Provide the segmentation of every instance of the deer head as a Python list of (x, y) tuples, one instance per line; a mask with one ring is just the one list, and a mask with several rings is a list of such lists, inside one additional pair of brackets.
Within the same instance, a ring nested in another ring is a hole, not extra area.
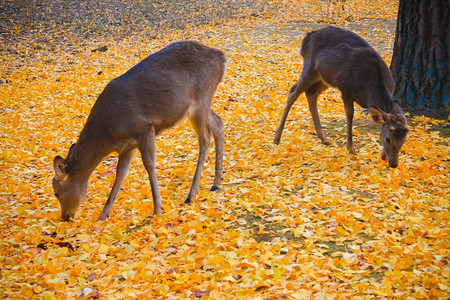
[(81, 204), (86, 194), (88, 184), (87, 180), (81, 180), (74, 178), (69, 173), (69, 166), (66, 160), (60, 156), (56, 156), (54, 160), (54, 167), (55, 175), (53, 179), (53, 186), (55, 194), (61, 205), (62, 217), (63, 220), (68, 220), (74, 217), (77, 209)]
[(383, 146), (382, 159), (387, 160), (390, 167), (395, 168), (398, 166), (398, 158), (400, 150), (405, 141), (408, 130), (407, 123), (405, 116), (400, 112), (387, 113), (379, 109), (374, 107), (370, 107), (370, 112), (371, 110), (373, 120), (376, 122), (380, 129), (380, 138)]

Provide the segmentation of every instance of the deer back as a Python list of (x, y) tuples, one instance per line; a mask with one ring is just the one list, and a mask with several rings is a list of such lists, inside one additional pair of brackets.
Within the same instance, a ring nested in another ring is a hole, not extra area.
[[(91, 112), (85, 126), (90, 127), (103, 128), (102, 135), (114, 139), (123, 136), (129, 137), (135, 135), (139, 135), (143, 130), (147, 130), (149, 124), (155, 127), (156, 132), (172, 127), (182, 120), (188, 109), (196, 101), (209, 101), (217, 86), (224, 76), (226, 59), (222, 51), (191, 41), (182, 41), (174, 43), (151, 55), (133, 67), (121, 76), (111, 81), (100, 95)], [(203, 103), (204, 107), (209, 107), (211, 103)]]
[(305, 61), (308, 61), (324, 82), (331, 86), (335, 87), (355, 101), (361, 106), (367, 108), (371, 106), (377, 107), (385, 111), (390, 111), (392, 108), (392, 95), (394, 91), (394, 83), (390, 72), (387, 66), (379, 54), (364, 40), (353, 32), (348, 31), (333, 27), (329, 27), (316, 31), (310, 32), (305, 38), (302, 45), (301, 53)]

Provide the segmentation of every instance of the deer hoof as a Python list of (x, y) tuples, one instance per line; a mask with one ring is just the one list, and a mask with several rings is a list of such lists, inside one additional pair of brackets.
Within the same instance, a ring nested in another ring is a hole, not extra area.
[(110, 215), (103, 215), (101, 214), (97, 219), (97, 221), (102, 221), (106, 220), (109, 216)]
[(324, 145), (329, 146), (331, 145), (331, 143), (327, 141), (323, 143)]
[(278, 145), (280, 141), (281, 137), (281, 134), (278, 134), (278, 132), (276, 132), (274, 138), (273, 143)]
[(210, 190), (210, 191), (214, 191), (219, 190), (219, 187), (215, 185), (213, 185)]
[(183, 202), (186, 204), (192, 203), (191, 202), (191, 198), (189, 197)]

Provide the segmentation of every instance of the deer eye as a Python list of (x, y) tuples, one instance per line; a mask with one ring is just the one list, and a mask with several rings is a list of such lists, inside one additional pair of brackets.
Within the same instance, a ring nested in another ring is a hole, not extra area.
[(389, 137), (385, 137), (387, 138), (385, 140), (387, 144), (391, 144), (391, 141)]

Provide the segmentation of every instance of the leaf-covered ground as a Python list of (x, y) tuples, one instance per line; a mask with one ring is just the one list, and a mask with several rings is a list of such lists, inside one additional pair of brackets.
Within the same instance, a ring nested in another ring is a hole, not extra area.
[[(305, 32), (325, 26), (327, 21), (352, 30), (369, 40), (389, 63), (394, 35), (396, 1), (347, 1), (336, 5), (318, 1), (268, 1), (273, 9), (262, 15), (253, 13), (217, 23), (173, 29), (151, 36), (139, 30), (116, 41), (111, 35), (71, 33), (61, 26), (32, 27), (28, 30), (20, 24), (3, 31), (0, 88), (1, 127), (0, 172), (0, 298), (44, 298), (255, 299), (324, 299), (415, 298), (446, 299), (449, 295), (449, 153), (448, 124), (421, 117), (410, 118), (410, 132), (401, 154), (399, 167), (391, 170), (381, 158), (377, 130), (369, 116), (356, 112), (354, 133), (358, 156), (349, 156), (345, 147), (345, 118), (339, 92), (331, 89), (319, 101), (321, 119), (332, 146), (321, 145), (315, 134), (305, 98), (301, 96), (291, 111), (280, 145), (274, 145), (272, 141), (289, 88), (298, 78), (303, 64), (296, 51)], [(214, 99), (214, 108), (226, 123), (225, 173), (222, 188), (216, 192), (207, 191), (213, 181), (214, 158), (212, 146), (203, 172), (198, 200), (189, 205), (182, 204), (191, 182), (198, 153), (196, 137), (187, 121), (157, 139), (157, 170), (164, 210), (163, 216), (154, 217), (148, 177), (139, 157), (135, 160), (118, 196), (110, 220), (95, 222), (105, 202), (114, 178), (116, 160), (113, 154), (102, 162), (91, 177), (89, 192), (74, 221), (60, 222), (60, 208), (51, 188), (54, 155), (64, 155), (76, 139), (97, 96), (108, 82), (154, 51), (179, 39), (193, 39), (224, 50), (229, 62), (225, 81), (220, 85)], [(108, 45), (107, 52), (90, 52), (96, 47)]]

